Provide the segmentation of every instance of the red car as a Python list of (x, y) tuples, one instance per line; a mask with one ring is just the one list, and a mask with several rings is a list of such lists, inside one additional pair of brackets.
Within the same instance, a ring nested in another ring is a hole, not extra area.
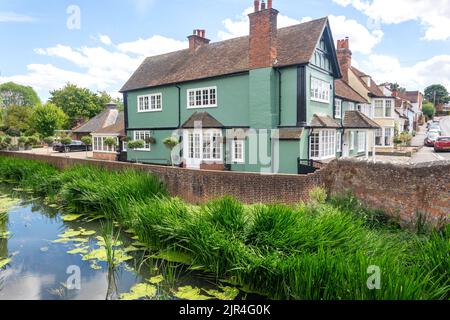
[(450, 137), (439, 137), (434, 144), (434, 148), (435, 152), (448, 151), (450, 151)]

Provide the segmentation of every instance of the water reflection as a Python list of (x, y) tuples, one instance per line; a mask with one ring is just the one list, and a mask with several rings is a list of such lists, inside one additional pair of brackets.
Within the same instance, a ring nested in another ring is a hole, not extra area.
[[(45, 205), (43, 201), (23, 192), (15, 192), (11, 188), (0, 185), (0, 196), (19, 197), (22, 203), (8, 211), (8, 215), (0, 222), (0, 232), (10, 231), (10, 236), (0, 239), (0, 259), (7, 258), (12, 260), (0, 270), (0, 300), (16, 299), (27, 300), (115, 300), (138, 284), (146, 283), (156, 289), (156, 295), (152, 299), (175, 299), (174, 294), (178, 287), (189, 286), (210, 289), (217, 289), (215, 277), (196, 271), (191, 271), (186, 267), (179, 264), (149, 258), (149, 253), (134, 247), (136, 240), (124, 232), (113, 231), (113, 240), (116, 239), (120, 246), (115, 246), (115, 257), (121, 257), (120, 263), (110, 263), (111, 259), (87, 260), (85, 253), (68, 254), (68, 251), (86, 248), (90, 252), (108, 246), (100, 241), (105, 235), (100, 222), (63, 221), (57, 209)], [(78, 266), (81, 272), (81, 290), (68, 290), (66, 283), (69, 276), (66, 269), (70, 266)], [(54, 239), (61, 239), (62, 235), (70, 231), (84, 230), (92, 234), (80, 243), (71, 241), (55, 243)], [(150, 285), (149, 279), (161, 278)]]

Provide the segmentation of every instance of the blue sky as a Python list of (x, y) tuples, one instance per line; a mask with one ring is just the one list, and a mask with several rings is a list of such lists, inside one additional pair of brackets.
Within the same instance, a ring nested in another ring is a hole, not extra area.
[[(206, 29), (208, 38), (217, 41), (246, 34), (248, 27), (246, 15), (253, 4), (253, 0), (90, 0), (57, 0), (0, 0), (0, 38), (2, 42), (0, 53), (0, 83), (11, 81), (33, 86), (44, 100), (48, 97), (48, 91), (62, 86), (68, 81), (97, 90), (106, 90), (114, 96), (145, 56), (154, 55), (187, 47), (186, 37), (196, 28)], [(433, 82), (442, 83), (450, 89), (450, 0), (274, 0), (274, 7), (280, 11), (279, 24), (283, 26), (329, 15), (335, 39), (349, 36), (354, 54), (354, 64), (380, 82), (389, 81), (398, 82), (409, 89), (422, 89)], [(67, 9), (75, 5), (80, 11), (80, 29), (69, 29), (66, 22), (74, 16)]]

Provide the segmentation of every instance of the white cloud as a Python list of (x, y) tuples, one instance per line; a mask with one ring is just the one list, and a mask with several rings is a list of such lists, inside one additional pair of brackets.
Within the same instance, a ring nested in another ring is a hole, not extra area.
[(68, 82), (95, 90), (105, 90), (114, 96), (118, 96), (117, 92), (146, 57), (183, 49), (188, 46), (187, 42), (180, 41), (156, 35), (148, 39), (141, 39), (131, 42), (121, 43), (116, 46), (108, 35), (99, 35), (98, 40), (108, 48), (102, 46), (92, 47), (84, 46), (80, 48), (74, 48), (60, 43), (53, 47), (35, 49), (36, 54), (60, 59), (72, 63), (74, 67), (69, 70), (60, 68), (52, 64), (31, 64), (27, 66), (27, 72), (20, 75), (6, 76), (0, 77), (0, 83), (11, 81), (34, 87), (42, 97), (48, 97), (48, 92), (54, 89), (62, 87)]
[(358, 10), (362, 12), (370, 18), (385, 24), (398, 24), (409, 21), (419, 21), (424, 28), (425, 32), (423, 39), (428, 40), (446, 40), (450, 38), (450, 0), (374, 0), (370, 1), (352, 0), (332, 0), (336, 3), (345, 7), (351, 5)]
[[(235, 20), (227, 19), (222, 22), (226, 30), (220, 31), (219, 30), (218, 37), (221, 40), (225, 40), (236, 37), (245, 36), (249, 34), (249, 20), (248, 15), (253, 12), (254, 8), (250, 7), (246, 9), (245, 8), (244, 12), (236, 17)], [(279, 14), (278, 17), (278, 28), (281, 28), (312, 20), (312, 18), (308, 17), (303, 18), (299, 20), (286, 16)]]
[(22, 23), (27, 22), (33, 22), (36, 20), (33, 17), (16, 13), (12, 12), (0, 12), (0, 22), (18, 22)]
[(363, 54), (370, 54), (373, 48), (382, 41), (384, 34), (382, 30), (376, 30), (370, 31), (365, 27), (357, 22), (358, 21), (352, 19), (348, 19), (344, 16), (335, 16), (331, 15), (329, 18), (331, 27), (333, 34), (334, 40), (342, 39), (346, 37), (350, 37), (351, 47), (352, 52), (359, 52)]
[(184, 49), (188, 47), (188, 41), (180, 41), (173, 39), (164, 37), (162, 36), (156, 35), (152, 37), (147, 39), (139, 39), (135, 41), (131, 42), (127, 42), (117, 45), (118, 50), (125, 53), (129, 53), (146, 56), (150, 56), (158, 54), (167, 53), (173, 51)]
[[(355, 52), (359, 52), (365, 54), (369, 54), (376, 45), (380, 43), (384, 35), (382, 31), (378, 29), (370, 31), (364, 26), (358, 23), (356, 20), (348, 19), (344, 16), (338, 16), (330, 15), (329, 17), (334, 39), (341, 39), (347, 36), (351, 39), (352, 50)], [(241, 14), (235, 20), (229, 19), (224, 20), (223, 23), (225, 30), (219, 32), (218, 37), (222, 40), (248, 35), (249, 31), (249, 23), (248, 14), (253, 12), (253, 8), (249, 7)], [(298, 20), (287, 16), (279, 15), (278, 20), (278, 27), (280, 28), (311, 21), (312, 17), (304, 17)]]
[(99, 35), (99, 38), (100, 42), (106, 45), (112, 45), (112, 41), (109, 36), (105, 35)]
[(397, 82), (401, 85), (409, 90), (422, 90), (429, 85), (436, 83), (441, 83), (445, 86), (450, 89), (450, 55), (441, 55), (435, 56), (427, 60), (421, 61), (411, 66), (403, 66), (397, 58), (385, 55), (370, 55), (367, 59), (361, 62), (364, 72), (371, 74), (378, 83), (389, 82)]

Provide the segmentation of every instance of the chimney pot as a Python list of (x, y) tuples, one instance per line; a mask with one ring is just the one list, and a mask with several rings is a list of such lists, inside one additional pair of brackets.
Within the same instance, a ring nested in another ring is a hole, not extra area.
[(261, 10), (265, 10), (266, 8), (266, 4), (264, 0), (263, 0), (261, 4)]
[(268, 9), (272, 9), (273, 4), (273, 0), (268, 0)]
[(256, 12), (260, 11), (260, 2), (259, 0), (255, 0), (254, 3), (254, 12)]

